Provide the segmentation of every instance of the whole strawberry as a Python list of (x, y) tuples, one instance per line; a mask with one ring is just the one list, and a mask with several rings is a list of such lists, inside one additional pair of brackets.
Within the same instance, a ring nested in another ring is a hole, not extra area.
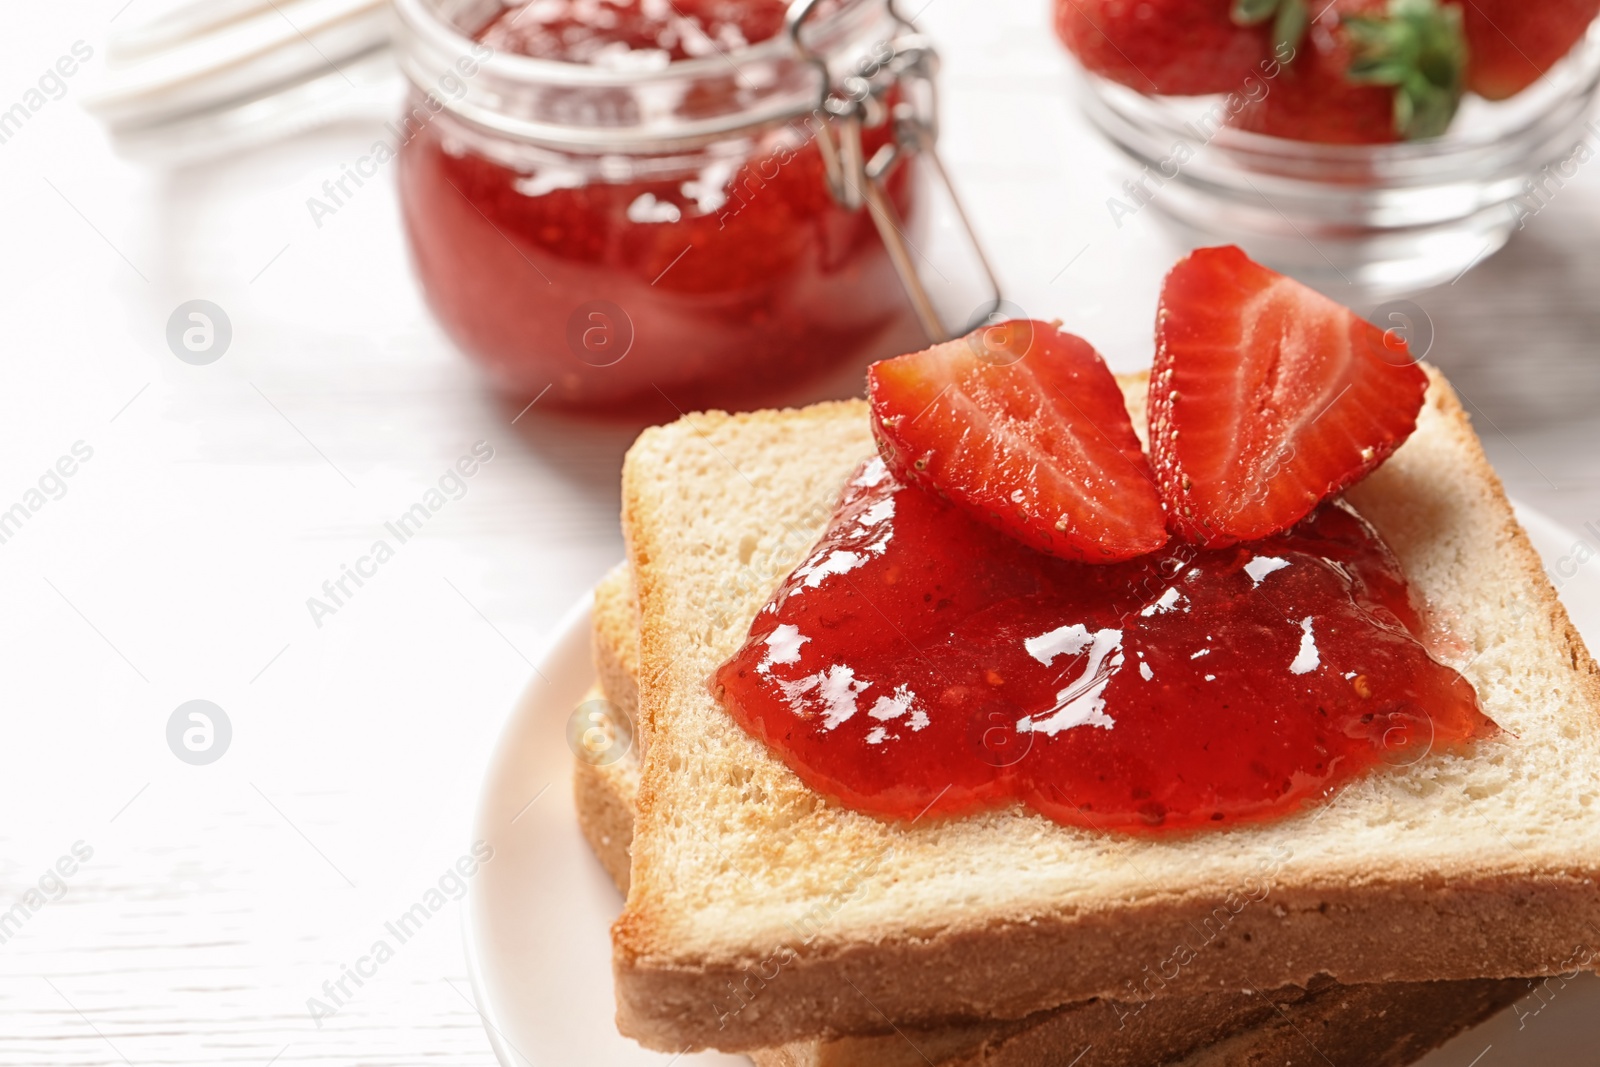
[(1439, 136), (1449, 127), (1464, 89), (1467, 52), (1460, 8), (1434, 0), (1333, 0), (1311, 16), (1304, 0), (1237, 0), (1233, 15), (1241, 21), (1265, 24), (1270, 18), (1278, 48), (1294, 48), (1294, 57), (1268, 85), (1267, 93), (1247, 106), (1234, 120), (1239, 128), (1291, 139), (1338, 144), (1383, 143)]
[(1504, 99), (1529, 86), (1574, 46), (1600, 11), (1600, 0), (1466, 0), (1460, 4), (1471, 60), (1467, 87), (1488, 99)]
[(1055, 29), (1060, 39), (1088, 70), (1145, 94), (1198, 95), (1239, 91), (1269, 54), (1266, 34), (1259, 27), (1238, 25), (1230, 17), (1232, 0), (1055, 0)]

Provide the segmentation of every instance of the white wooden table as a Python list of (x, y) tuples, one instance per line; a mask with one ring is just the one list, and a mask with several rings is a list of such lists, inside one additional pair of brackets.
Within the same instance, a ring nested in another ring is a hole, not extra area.
[[(314, 1022), (307, 1008), (461, 857), (486, 755), (552, 623), (621, 553), (616, 499), (619, 459), (634, 430), (501, 406), (430, 322), (408, 270), (388, 176), (316, 228), (304, 201), (377, 136), (377, 121), (354, 122), (225, 162), (165, 175), (120, 163), (73, 100), (76, 78), (0, 145), (0, 323), (5, 341), (0, 413), (0, 511), (22, 501), (61, 457), (91, 451), (0, 546), (0, 1065), (193, 1064), (491, 1064), (462, 965), (456, 904), (448, 901), (329, 1017)], [(1075, 114), (1040, 1), (931, 0), (920, 17), (946, 52), (945, 152), (1016, 303), (1039, 317), (1061, 316), (1125, 370), (1147, 363), (1157, 280), (1179, 251), (1150, 212), (1116, 230), (1103, 206), (1124, 175)], [(1451, 286), (1417, 297), (1437, 327), (1432, 355), (1462, 389), (1511, 492), (1575, 528), (1600, 519), (1600, 360), (1600, 170), (1588, 168), (1499, 255)], [(79, 39), (97, 50), (112, 19), (148, 17), (159, 0), (88, 0), (12, 6), (0, 44), (0, 110), (11, 107)], [(480, 440), (494, 455), (455, 498), (319, 626), (305, 604)], [(208, 367), (179, 362), (164, 343), (167, 316), (194, 297), (223, 306), (234, 328), (230, 351)], [(196, 698), (220, 705), (233, 727), (227, 754), (207, 767), (180, 762), (165, 740), (173, 709)]]

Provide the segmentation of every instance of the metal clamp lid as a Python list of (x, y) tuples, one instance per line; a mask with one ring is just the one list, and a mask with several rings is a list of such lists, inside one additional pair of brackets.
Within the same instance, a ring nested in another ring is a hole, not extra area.
[[(991, 298), (974, 318), (982, 321), (999, 308), (1003, 300), (999, 282), (936, 149), (938, 108), (935, 81), (939, 58), (930, 40), (888, 0), (887, 7), (899, 30), (892, 39), (881, 43), (854, 74), (835, 80), (825, 60), (807, 47), (800, 36), (804, 23), (825, 0), (793, 0), (788, 9), (785, 28), (796, 54), (818, 70), (821, 88), (816, 111), (815, 135), (831, 195), (848, 211), (867, 207), (925, 332), (933, 342), (948, 340), (967, 331), (969, 323), (950, 330), (940, 317), (912, 257), (921, 255), (906, 238), (903, 222), (887, 191), (887, 179), (898, 164), (912, 156), (923, 157), (947, 195), (986, 280)], [(905, 90), (892, 106), (893, 137), (866, 160), (861, 137), (863, 125), (881, 122), (888, 94), (897, 85)]]

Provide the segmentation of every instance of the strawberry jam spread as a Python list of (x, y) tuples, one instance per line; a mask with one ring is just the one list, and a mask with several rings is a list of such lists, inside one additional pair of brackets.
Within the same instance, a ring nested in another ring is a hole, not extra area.
[[(479, 129), (445, 112), (417, 130), (400, 152), (400, 193), (412, 258), (430, 308), (455, 343), (483, 363), (501, 390), (561, 405), (619, 410), (749, 405), (841, 363), (879, 355), (919, 336), (914, 315), (869, 211), (846, 209), (831, 195), (809, 115), (741, 127), (707, 145), (640, 144), (636, 152), (527, 144)], [(540, 0), (503, 9), (474, 36), (497, 52), (618, 71), (671, 74), (669, 65), (684, 60), (726, 64), (692, 84), (609, 90), (545, 87), (527, 94), (583, 134), (601, 132), (612, 111), (627, 116), (672, 100), (676, 118), (740, 114), (752, 83), (729, 57), (782, 32), (786, 7), (780, 0)], [(913, 215), (912, 167), (901, 165), (886, 178), (888, 195), (904, 219)], [(869, 160), (893, 135), (889, 121), (862, 130), (863, 151)]]
[(856, 470), (821, 541), (756, 617), (745, 645), (714, 677), (737, 722), (772, 748), (810, 787), (858, 810), (893, 818), (960, 814), (1017, 800), (1063, 824), (1142, 833), (1212, 827), (1281, 817), (1327, 796), (1374, 767), (1403, 765), (1494, 732), (1466, 679), (1432, 658), (1419, 639), (1422, 623), (1396, 559), (1371, 527), (1339, 500), (1327, 502), (1285, 533), (1216, 550), (1174, 543), (1154, 553), (1109, 566), (1078, 563), (1035, 552), (923, 489), (900, 485), (876, 456)]

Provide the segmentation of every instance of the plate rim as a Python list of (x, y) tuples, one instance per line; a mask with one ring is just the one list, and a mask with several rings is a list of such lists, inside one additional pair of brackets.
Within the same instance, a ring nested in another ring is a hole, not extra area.
[[(544, 673), (558, 661), (564, 662), (575, 639), (587, 642), (592, 623), (594, 592), (592, 586), (565, 610), (541, 646), (533, 663), (534, 673), (520, 691), (496, 735), (477, 793), (473, 812), (471, 840), (489, 840), (493, 785), (499, 779), (515, 748), (514, 740), (541, 694)], [(474, 1004), (494, 1055), (502, 1067), (532, 1067), (532, 1061), (512, 1046), (504, 1033), (489, 990), (477, 936), (479, 914), (476, 892), (469, 890), (461, 902), (460, 923), (464, 958)], [(592, 661), (586, 659), (582, 672), (585, 688), (593, 685), (595, 674)]]

